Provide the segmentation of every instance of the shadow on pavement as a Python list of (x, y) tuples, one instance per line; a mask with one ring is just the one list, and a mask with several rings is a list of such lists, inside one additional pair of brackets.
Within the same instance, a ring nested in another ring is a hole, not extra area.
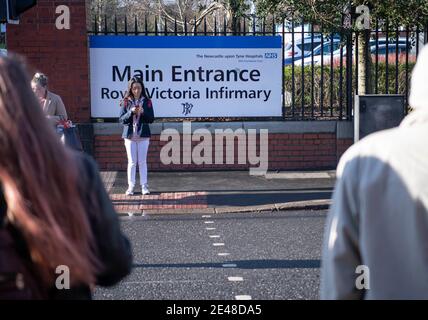
[(262, 205), (276, 203), (281, 203), (298, 201), (302, 201), (326, 199), (330, 199), (332, 195), (332, 191), (324, 191), (318, 192), (297, 192), (289, 193), (285, 192), (267, 193), (250, 193), (228, 194), (223, 194), (219, 195), (211, 194), (207, 194), (207, 201), (210, 206), (249, 206)]

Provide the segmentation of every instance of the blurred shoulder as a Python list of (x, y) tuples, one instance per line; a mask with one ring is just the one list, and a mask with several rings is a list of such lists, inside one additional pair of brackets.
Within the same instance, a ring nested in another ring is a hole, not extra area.
[(392, 158), (398, 158), (402, 157), (403, 146), (405, 146), (408, 141), (408, 137), (405, 129), (398, 127), (390, 129), (384, 130), (368, 135), (347, 149), (340, 159), (337, 168), (337, 173), (339, 176), (343, 173), (345, 166), (350, 168), (354, 166), (360, 167), (364, 162), (365, 164), (372, 163), (374, 159), (376, 163), (383, 163), (385, 164), (390, 162)]

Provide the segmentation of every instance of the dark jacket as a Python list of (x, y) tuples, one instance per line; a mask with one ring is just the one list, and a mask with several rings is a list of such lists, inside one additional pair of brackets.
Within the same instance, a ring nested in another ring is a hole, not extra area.
[(0, 228), (4, 227), (5, 221), (6, 216), (7, 208), (3, 193), (2, 187), (0, 184)]
[[(119, 222), (117, 214), (105, 189), (94, 160), (85, 154), (76, 152), (75, 157), (79, 164), (81, 184), (79, 186), (80, 191), (85, 199), (86, 208), (91, 208), (90, 203), (96, 202), (99, 209), (97, 213), (92, 210), (88, 210), (89, 219), (99, 255), (98, 257), (104, 268), (97, 276), (97, 285), (102, 286), (111, 286), (116, 284), (131, 272), (132, 262), (132, 253), (130, 243), (120, 230)], [(51, 299), (91, 299), (91, 293), (87, 285), (67, 290), (62, 290), (52, 289), (50, 293)], [(6, 204), (3, 199), (3, 195), (0, 187), (0, 222), (5, 218), (6, 208)]]
[[(154, 122), (154, 113), (152, 104), (151, 100), (146, 98), (143, 103), (143, 113), (138, 122), (137, 127), (137, 133), (139, 137), (151, 137), (151, 134), (149, 124)], [(122, 138), (126, 138), (131, 139), (133, 135), (133, 118), (134, 114), (130, 111), (133, 106), (131, 99), (125, 99), (122, 106), (120, 110), (119, 121), (123, 125), (123, 129)]]

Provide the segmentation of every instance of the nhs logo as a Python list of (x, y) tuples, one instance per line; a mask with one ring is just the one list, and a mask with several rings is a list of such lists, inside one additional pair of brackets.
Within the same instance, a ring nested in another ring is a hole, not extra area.
[(266, 58), (264, 59), (276, 59), (277, 57), (277, 53), (265, 53), (264, 57)]

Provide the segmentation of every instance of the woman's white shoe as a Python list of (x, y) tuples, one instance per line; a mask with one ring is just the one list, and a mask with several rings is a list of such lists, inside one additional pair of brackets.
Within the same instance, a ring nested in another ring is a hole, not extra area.
[(147, 185), (143, 185), (142, 188), (142, 194), (145, 195), (150, 194), (150, 192)]

